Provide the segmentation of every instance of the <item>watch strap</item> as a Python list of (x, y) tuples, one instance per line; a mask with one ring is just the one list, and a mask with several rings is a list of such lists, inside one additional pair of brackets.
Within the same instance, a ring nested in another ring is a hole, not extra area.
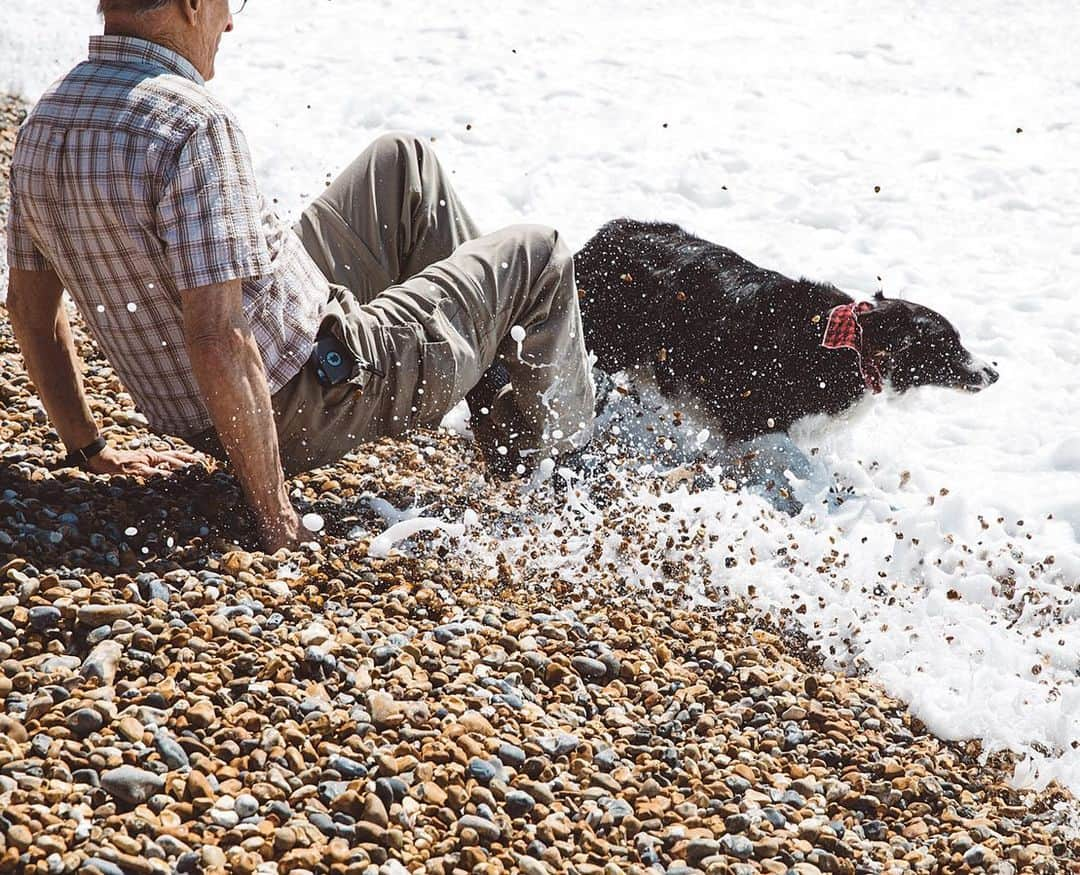
[(78, 467), (85, 470), (90, 459), (97, 455), (106, 448), (107, 444), (106, 440), (100, 435), (89, 444), (79, 449), (69, 451), (62, 461), (61, 467)]

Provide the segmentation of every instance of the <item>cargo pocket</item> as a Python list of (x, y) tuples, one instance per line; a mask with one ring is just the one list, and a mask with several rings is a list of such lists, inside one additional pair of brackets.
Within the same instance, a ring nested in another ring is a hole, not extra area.
[(421, 427), (434, 428), (438, 426), (444, 416), (458, 400), (456, 387), (458, 370), (452, 345), (449, 341), (423, 341), (421, 345), (421, 376), (416, 388), (418, 415), (418, 423)]

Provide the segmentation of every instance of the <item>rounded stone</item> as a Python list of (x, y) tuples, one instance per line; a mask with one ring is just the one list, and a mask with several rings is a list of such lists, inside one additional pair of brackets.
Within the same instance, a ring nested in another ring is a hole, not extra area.
[(78, 738), (84, 738), (95, 732), (100, 731), (104, 725), (104, 719), (100, 712), (92, 708), (81, 708), (71, 712), (66, 721), (69, 728)]
[(132, 766), (126, 765), (107, 771), (101, 775), (101, 785), (111, 795), (120, 801), (135, 805), (146, 802), (150, 797), (163, 791), (165, 784), (162, 776)]

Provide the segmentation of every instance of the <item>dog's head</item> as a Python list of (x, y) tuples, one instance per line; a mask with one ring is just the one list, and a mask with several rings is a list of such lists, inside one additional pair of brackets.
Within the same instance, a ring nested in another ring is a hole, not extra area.
[(1000, 375), (991, 364), (974, 357), (961, 343), (958, 332), (944, 316), (929, 308), (898, 299), (888, 299), (878, 295), (873, 309), (860, 316), (869, 353), (875, 357), (880, 369), (897, 391), (902, 392), (917, 386), (933, 385), (977, 392), (995, 383)]

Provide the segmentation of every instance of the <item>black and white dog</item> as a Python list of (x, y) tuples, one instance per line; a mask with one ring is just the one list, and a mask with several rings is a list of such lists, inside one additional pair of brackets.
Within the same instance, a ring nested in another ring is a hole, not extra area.
[(605, 372), (650, 372), (664, 397), (693, 396), (720, 425), (728, 441), (742, 441), (771, 432), (782, 432), (808, 414), (837, 414), (869, 392), (878, 393), (886, 383), (899, 393), (924, 384), (977, 392), (998, 381), (994, 367), (971, 356), (946, 318), (927, 307), (877, 295), (872, 302), (858, 302), (831, 285), (787, 277), (755, 265), (726, 248), (691, 235), (676, 225), (619, 219), (606, 224), (575, 257), (586, 342)]

